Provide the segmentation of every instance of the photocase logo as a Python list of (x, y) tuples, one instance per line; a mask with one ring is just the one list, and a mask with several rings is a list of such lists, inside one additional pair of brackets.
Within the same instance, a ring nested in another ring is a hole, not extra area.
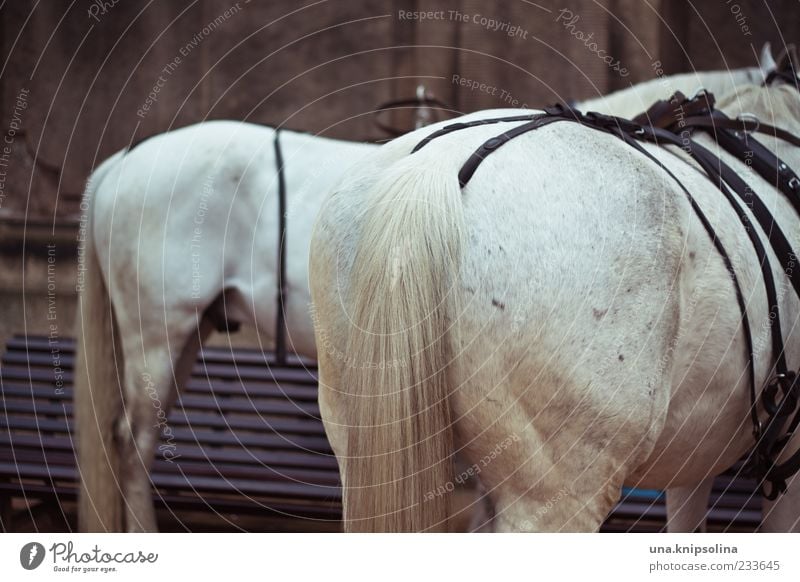
[(35, 542), (30, 542), (23, 546), (20, 552), (20, 562), (23, 568), (27, 570), (32, 570), (41, 565), (45, 557), (45, 549), (42, 544)]

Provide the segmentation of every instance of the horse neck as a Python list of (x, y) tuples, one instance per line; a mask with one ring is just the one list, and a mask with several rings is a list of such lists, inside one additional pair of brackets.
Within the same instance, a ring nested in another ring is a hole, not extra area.
[(656, 78), (613, 93), (607, 96), (592, 99), (578, 104), (578, 109), (586, 111), (595, 111), (627, 118), (633, 117), (644, 111), (657, 101), (667, 99), (678, 90), (690, 97), (702, 88), (716, 95), (728, 94), (761, 82), (762, 76), (758, 68), (747, 68), (728, 71), (694, 72)]

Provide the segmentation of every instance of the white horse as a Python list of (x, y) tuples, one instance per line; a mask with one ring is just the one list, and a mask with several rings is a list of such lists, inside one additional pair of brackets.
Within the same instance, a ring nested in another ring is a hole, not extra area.
[[(86, 246), (81, 251), (78, 339), (79, 358), (75, 378), (79, 463), (82, 480), (79, 514), (82, 531), (156, 530), (156, 524), (149, 473), (163, 420), (189, 375), (201, 343), (215, 327), (222, 329), (240, 323), (251, 323), (263, 332), (265, 345), (275, 340), (277, 301), (277, 268), (279, 241), (278, 175), (274, 128), (232, 121), (211, 121), (160, 134), (105, 161), (90, 178), (83, 205), (86, 213), (80, 230)], [(290, 131), (280, 131), (287, 199), (285, 310), (287, 335), (291, 350), (311, 358), (316, 355), (308, 306), (307, 260), (312, 220), (321, 205), (322, 196), (350, 165), (377, 146), (322, 138)]]
[[(81, 475), (80, 527), (84, 530), (155, 530), (155, 518), (148, 475), (161, 425), (188, 376), (200, 345), (212, 330), (242, 323), (254, 324), (264, 345), (275, 341), (278, 243), (277, 172), (272, 128), (244, 123), (216, 121), (198, 124), (157, 136), (110, 158), (91, 176), (84, 203), (83, 238), (78, 352), (80, 357), (75, 380), (79, 460)], [(352, 162), (375, 146), (329, 140), (283, 131), (280, 139), (285, 158), (288, 201), (286, 326), (295, 352), (314, 358), (314, 335), (308, 309), (307, 262), (311, 222), (321, 205), (322, 196)], [(758, 77), (757, 68), (736, 71), (679, 75), (620, 91), (590, 106), (596, 109), (634, 115), (671, 90), (693, 91), (702, 86), (717, 88), (750, 83)]]
[[(664, 171), (615, 137), (567, 122), (558, 122), (510, 141), (483, 162), (463, 192), (456, 177), (465, 160), (485, 141), (516, 124), (485, 125), (440, 136), (412, 155), (411, 150), (442, 123), (399, 138), (366, 157), (325, 202), (313, 234), (310, 263), (316, 332), (332, 341), (341, 354), (319, 353), (320, 403), (325, 427), (343, 473), (345, 526), (350, 531), (432, 531), (444, 529), (450, 515), (449, 492), (460, 478), (450, 464), (454, 450), (466, 457), (488, 491), (497, 531), (596, 531), (617, 500), (621, 486), (664, 488), (693, 486), (729, 467), (752, 446), (744, 341), (731, 277), (680, 187)], [(769, 319), (761, 274), (742, 225), (717, 188), (676, 150), (644, 145), (687, 187), (732, 255), (754, 331)], [(747, 87), (718, 105), (732, 116), (745, 112), (796, 133), (800, 130), (800, 101), (795, 89)], [(767, 183), (725, 152), (718, 152), (764, 200), (795, 247), (800, 243), (800, 226), (791, 205)], [(790, 290), (780, 296), (788, 360), (793, 367), (800, 362), (800, 337), (793, 332), (800, 306)], [(763, 386), (772, 363), (769, 341), (755, 341), (756, 386)], [(778, 140), (762, 138), (766, 145), (796, 169), (800, 167), (800, 151)], [(520, 114), (501, 109), (465, 116), (461, 121)], [(774, 256), (769, 254), (776, 282), (785, 277)], [(716, 152), (717, 146), (702, 136), (697, 140)]]

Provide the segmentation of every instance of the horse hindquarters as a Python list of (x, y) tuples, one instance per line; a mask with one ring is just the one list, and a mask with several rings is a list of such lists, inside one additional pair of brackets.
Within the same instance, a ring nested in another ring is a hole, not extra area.
[[(461, 440), (494, 505), (497, 531), (595, 531), (616, 503), (623, 480), (651, 453), (667, 412), (671, 363), (667, 351), (676, 333), (680, 299), (673, 285), (679, 270), (683, 225), (680, 194), (646, 163), (632, 171), (629, 147), (613, 138), (572, 125), (553, 125), (506, 145), (477, 172), (464, 193), (467, 230), (474, 234), (464, 252), (465, 271), (461, 279), (466, 304), (458, 319), (460, 341), (458, 390), (451, 399)], [(597, 152), (609, 152), (599, 159), (605, 175), (616, 177), (605, 190), (589, 163), (564, 166), (566, 160), (598, 158)], [(530, 164), (531, 150), (537, 153), (537, 164)], [(546, 193), (530, 184), (548, 184)]]

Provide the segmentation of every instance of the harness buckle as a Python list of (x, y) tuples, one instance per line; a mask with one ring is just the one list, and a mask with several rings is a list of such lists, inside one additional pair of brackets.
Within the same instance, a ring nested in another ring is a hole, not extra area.
[(788, 187), (793, 190), (797, 190), (800, 189), (800, 178), (799, 180), (797, 176), (793, 176), (788, 182)]
[[(783, 479), (767, 475), (764, 481), (760, 486), (763, 497), (768, 500), (773, 501), (786, 492), (787, 488), (786, 481)], [(766, 485), (768, 481), (771, 485), (768, 491)]]
[[(735, 118), (743, 124), (743, 133), (755, 133), (759, 131), (760, 127), (760, 121), (754, 114), (750, 113), (743, 113)], [(750, 122), (756, 126), (751, 129), (747, 129), (747, 123)]]
[(771, 417), (778, 415), (783, 416), (787, 416), (796, 408), (798, 400), (797, 387), (798, 376), (793, 372), (786, 373), (776, 373), (765, 388), (761, 396), (761, 400), (764, 408)]

